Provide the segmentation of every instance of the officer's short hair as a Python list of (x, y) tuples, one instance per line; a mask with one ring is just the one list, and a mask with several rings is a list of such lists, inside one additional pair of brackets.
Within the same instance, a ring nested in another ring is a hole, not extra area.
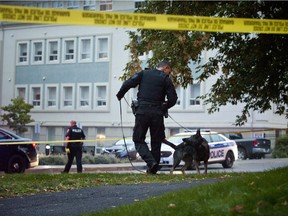
[(159, 62), (157, 66), (159, 68), (167, 66), (171, 68), (172, 68), (171, 65), (172, 64), (168, 61), (166, 60), (162, 60), (164, 61)]
[(72, 120), (71, 119), (70, 124), (76, 125), (76, 121)]

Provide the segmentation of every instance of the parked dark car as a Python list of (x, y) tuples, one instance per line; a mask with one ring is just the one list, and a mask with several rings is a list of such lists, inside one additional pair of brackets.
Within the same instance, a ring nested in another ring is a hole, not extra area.
[(234, 134), (225, 134), (225, 136), (232, 140), (236, 142), (238, 149), (238, 159), (241, 160), (246, 160), (247, 158), (252, 159), (259, 159), (264, 158), (266, 154), (270, 154), (272, 152), (271, 145), (271, 140), (264, 138), (259, 138), (243, 139), (243, 138), (242, 134), (238, 133)]
[[(26, 169), (34, 167), (38, 165), (39, 161), (35, 143), (27, 144), (27, 142), (31, 142), (31, 140), (26, 138), (21, 137), (7, 130), (0, 128), (0, 171), (3, 171), (7, 173), (23, 173)], [(4, 143), (12, 143), (10, 144), (2, 144)]]

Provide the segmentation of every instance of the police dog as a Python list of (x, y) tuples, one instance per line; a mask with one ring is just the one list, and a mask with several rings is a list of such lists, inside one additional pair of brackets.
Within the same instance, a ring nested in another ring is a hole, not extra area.
[(173, 156), (173, 161), (174, 159), (173, 165), (170, 171), (171, 175), (176, 168), (180, 163), (182, 159), (185, 163), (181, 169), (182, 173), (185, 174), (185, 170), (193, 164), (195, 167), (198, 174), (200, 174), (199, 165), (201, 161), (204, 161), (204, 174), (207, 174), (207, 168), (208, 160), (210, 156), (210, 151), (208, 143), (206, 139), (201, 136), (200, 129), (198, 129), (195, 135), (193, 135), (188, 138), (182, 138), (183, 142), (177, 146), (174, 144), (166, 140), (163, 143), (168, 145), (174, 149), (175, 149)]

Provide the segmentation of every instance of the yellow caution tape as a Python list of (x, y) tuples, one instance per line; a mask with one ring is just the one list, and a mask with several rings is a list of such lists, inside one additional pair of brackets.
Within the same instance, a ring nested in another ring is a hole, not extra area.
[[(2, 142), (2, 144), (0, 141), (0, 145), (5, 145), (24, 144), (35, 144), (39, 145), (44, 144), (55, 144), (59, 143), (62, 144), (72, 142), (84, 142), (82, 143), (89, 142), (97, 142), (114, 141), (112, 140), (117, 141), (123, 139), (123, 138), (102, 138), (102, 139), (84, 140), (65, 140), (47, 141), (36, 141), (18, 142), (5, 142), (7, 143)], [(226, 134), (230, 134), (243, 133), (241, 134), (248, 133), (266, 132), (270, 131), (281, 130), (288, 132), (288, 129), (286, 128), (271, 128), (269, 129), (250, 130), (234, 131), (221, 132), (217, 132), (215, 133)], [(130, 138), (125, 138), (127, 140)], [(169, 138), (168, 136), (167, 138)]]
[(203, 16), (189, 16), (162, 14), (122, 13), (124, 12), (106, 12), (78, 10), (73, 10), (49, 8), (40, 8), (0, 5), (0, 21), (28, 23), (47, 24), (83, 25), (101, 26), (120, 27), (147, 29), (170, 30), (202, 31), (205, 32), (223, 32), (254, 33), (277, 34), (288, 34), (288, 20), (262, 19), (234, 18), (205, 17)]

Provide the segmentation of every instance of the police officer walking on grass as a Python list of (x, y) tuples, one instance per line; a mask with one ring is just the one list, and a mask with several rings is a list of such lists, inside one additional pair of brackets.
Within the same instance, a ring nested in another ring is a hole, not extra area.
[[(135, 117), (136, 115), (133, 136), (133, 140), (137, 151), (141, 157), (146, 163), (148, 168), (147, 171), (148, 174), (155, 174), (162, 168), (159, 166), (161, 154), (161, 144), (164, 139), (165, 141), (165, 129), (163, 116), (167, 117), (167, 110), (176, 104), (178, 98), (173, 84), (169, 76), (171, 72), (171, 64), (167, 61), (161, 61), (155, 69), (149, 69), (138, 72), (123, 83), (117, 95), (118, 100), (122, 99), (127, 91), (131, 88), (139, 87), (137, 95), (138, 104), (136, 110)], [(150, 130), (151, 144), (151, 152), (145, 140), (148, 129)]]
[[(71, 167), (75, 156), (76, 160), (77, 168), (77, 170), (78, 173), (82, 173), (82, 150), (83, 142), (78, 142), (69, 142), (65, 143), (66, 151), (68, 157), (68, 161), (62, 173), (69, 173)], [(70, 122), (70, 126), (66, 132), (66, 140), (83, 140), (85, 139), (85, 135), (82, 129), (78, 127), (77, 128), (76, 121), (72, 120)]]

